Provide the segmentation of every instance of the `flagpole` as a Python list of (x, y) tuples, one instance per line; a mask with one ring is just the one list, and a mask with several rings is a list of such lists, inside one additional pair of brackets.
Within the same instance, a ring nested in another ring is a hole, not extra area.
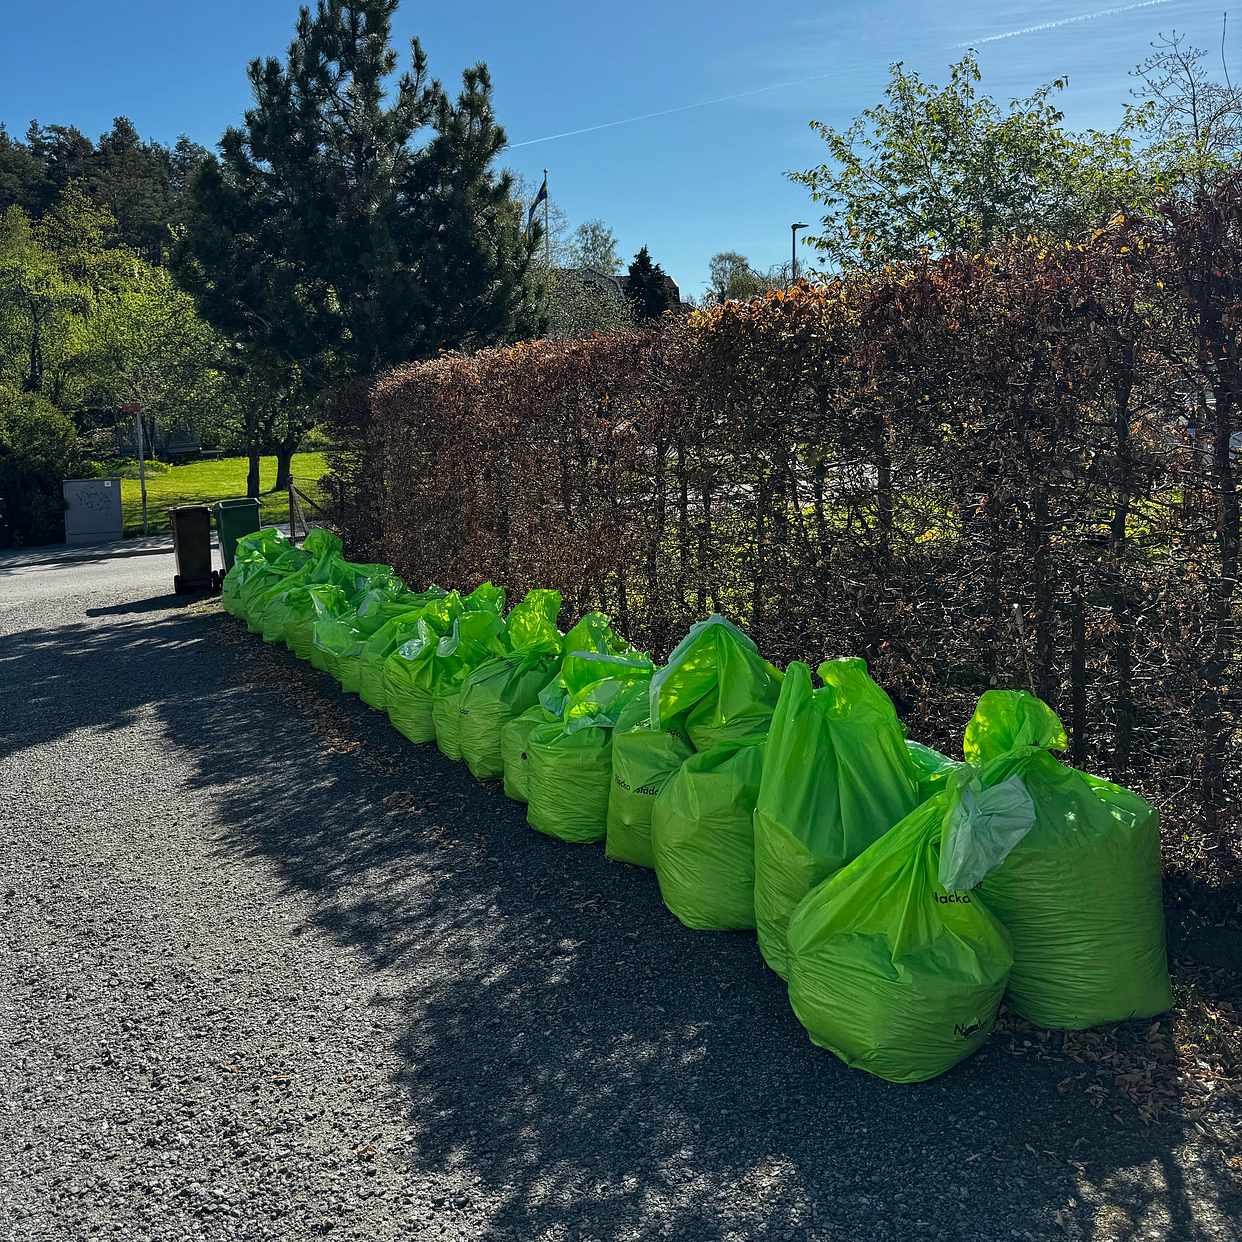
[[(545, 219), (545, 264), (550, 276), (551, 269), (550, 252), (550, 224), (549, 205), (550, 197), (546, 192), (544, 197)], [(548, 171), (545, 167), (544, 172), (544, 185), (547, 186), (547, 179)]]

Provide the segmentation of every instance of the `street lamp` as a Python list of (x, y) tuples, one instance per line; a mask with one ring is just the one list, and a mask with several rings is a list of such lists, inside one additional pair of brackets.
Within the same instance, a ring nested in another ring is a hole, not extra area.
[(797, 230), (807, 228), (807, 224), (800, 222), (791, 224), (792, 250), (792, 262), (791, 267), (792, 283), (796, 283), (798, 278), (798, 271), (796, 245), (797, 239)]

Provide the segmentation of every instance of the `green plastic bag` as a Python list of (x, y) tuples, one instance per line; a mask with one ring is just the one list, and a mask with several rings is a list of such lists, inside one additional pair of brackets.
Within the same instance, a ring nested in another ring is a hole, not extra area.
[(764, 736), (725, 742), (689, 757), (655, 800), (650, 831), (656, 875), (664, 903), (685, 926), (701, 930), (737, 930), (754, 928), (754, 813), (763, 767)]
[(959, 762), (921, 743), (907, 740), (906, 745), (916, 772), (919, 803), (925, 801), (943, 789), (951, 773), (961, 766)]
[(350, 638), (336, 654), (333, 670), (344, 692), (357, 694), (361, 693), (361, 682), (368, 641), (391, 620), (408, 616), (438, 598), (438, 594), (430, 593), (415, 594), (407, 591), (396, 582), (386, 582), (366, 592), (348, 620)]
[(414, 634), (397, 646), (384, 662), (384, 699), (390, 723), (410, 741), (420, 743), (434, 741), (433, 696), (435, 667), (433, 663), (438, 642), (451, 629), (453, 621), (464, 613), (466, 603), (456, 591), (449, 591), (446, 595), (427, 605), (415, 623)]
[(276, 528), (264, 528), (241, 537), (238, 541), (233, 565), (225, 576), (222, 585), (221, 603), (227, 612), (244, 620), (244, 612), (242, 602), (242, 589), (261, 569), (275, 562), (293, 546), (287, 537)]
[(311, 561), (310, 555), (285, 540), (285, 548), (272, 560), (256, 564), (239, 587), (236, 599), (238, 616), (245, 621), (248, 629), (255, 633), (262, 632), (258, 614), (262, 602), (270, 592), (278, 590)]
[[(614, 724), (627, 704), (647, 693), (653, 668), (649, 660), (575, 653), (565, 660), (572, 681), (592, 664), (605, 675), (572, 694), (559, 719), (534, 727), (527, 742), (527, 785), (528, 823), (538, 831), (570, 843), (587, 843), (605, 839), (611, 772), (611, 741)], [(545, 707), (555, 699), (550, 686), (541, 698)]]
[(1035, 825), (981, 884), (981, 896), (1011, 934), (1015, 958), (1009, 985), (1010, 1004), (1023, 1018), (1046, 1028), (1080, 1029), (1108, 1022), (1156, 1016), (1171, 1006), (1163, 913), (1158, 814), (1136, 793), (1059, 763), (1049, 751), (1067, 746), (1065, 731), (1052, 710), (1034, 696), (1020, 691), (985, 692), (965, 733), (964, 750), (968, 761), (981, 765), (985, 788), (1020, 776), (1035, 806)]
[(918, 800), (917, 773), (893, 705), (885, 692), (869, 677), (862, 659), (846, 658), (823, 662), (817, 670), (824, 686), (813, 691), (809, 667), (797, 661), (788, 667), (769, 733), (755, 818), (755, 915), (761, 952), (772, 970), (784, 977), (786, 969), (785, 935), (790, 915), (806, 893), (853, 859), (913, 809)]
[(466, 679), (460, 695), (460, 750), (472, 774), (479, 780), (501, 779), (504, 773), (501, 737), (503, 727), (536, 704), (539, 693), (555, 674), (561, 660), (561, 634), (555, 623), (561, 608), (561, 593), (554, 590), (532, 590), (508, 615), (505, 635), (510, 651), (477, 667)]
[(337, 536), (321, 528), (312, 528), (301, 545), (308, 558), (300, 568), (252, 598), (249, 615), (267, 643), (287, 642), (284, 631), (295, 618), (298, 607), (305, 608), (305, 598), (289, 599), (308, 586), (331, 581), (331, 565), (339, 556), (341, 541)]
[(313, 627), (320, 617), (342, 615), (348, 611), (349, 600), (342, 588), (333, 584), (318, 584), (294, 589), (288, 596), (289, 615), (284, 628), (285, 641), (290, 651), (298, 658), (315, 664), (316, 652), (313, 642)]
[[(789, 997), (794, 1011), (815, 1044), (831, 1050), (847, 1064), (895, 1082), (919, 1082), (938, 1076), (979, 1048), (991, 1030), (1014, 961), (1007, 933), (971, 885), (977, 881), (969, 864), (981, 861), (985, 871), (1009, 842), (1030, 829), (1035, 811), (1020, 781), (1008, 781), (985, 792), (972, 768), (958, 767), (934, 795), (850, 863), (812, 891), (796, 908), (788, 928)], [(955, 836), (960, 857), (950, 859), (945, 837)], [(986, 839), (980, 849), (968, 841), (976, 832)]]
[(686, 733), (696, 749), (705, 750), (721, 742), (765, 733), (779, 697), (782, 674), (761, 656), (752, 640), (724, 617), (715, 615), (695, 624), (652, 680), (650, 695), (650, 726), (659, 729), (664, 721), (682, 716)]
[(559, 718), (536, 704), (516, 719), (503, 726), (501, 736), (501, 747), (504, 772), (504, 794), (512, 800), (525, 803), (527, 799), (529, 754), (528, 747), (531, 733), (538, 725), (558, 722)]
[(432, 715), (437, 746), (445, 756), (455, 761), (461, 760), (461, 701), (465, 680), (473, 670), (485, 661), (504, 653), (504, 624), (499, 615), (489, 611), (467, 612), (453, 622), (453, 628), (437, 645), (431, 666), (432, 686)]
[(400, 645), (417, 637), (417, 621), (423, 617), (428, 605), (444, 598), (446, 593), (438, 588), (430, 588), (423, 602), (386, 620), (364, 643), (359, 662), (359, 694), (363, 701), (376, 710), (383, 712), (387, 710), (385, 687), (385, 666), (388, 658)]
[(653, 807), (661, 791), (694, 751), (678, 719), (666, 723), (664, 728), (653, 728), (650, 723), (650, 696), (646, 700), (637, 699), (622, 712), (613, 733), (612, 748), (612, 781), (609, 794), (605, 853), (611, 859), (649, 868), (655, 867), (651, 840)]
[[(539, 693), (537, 703), (502, 728), (501, 740), (505, 795), (524, 804), (527, 800), (529, 766), (529, 739), (534, 728), (540, 725), (561, 723), (564, 712), (575, 692), (588, 686), (600, 677), (598, 663), (580, 651), (572, 651), (562, 662), (560, 671)], [(566, 637), (562, 646), (567, 647), (580, 641), (582, 621)], [(593, 617), (603, 614), (588, 614)]]

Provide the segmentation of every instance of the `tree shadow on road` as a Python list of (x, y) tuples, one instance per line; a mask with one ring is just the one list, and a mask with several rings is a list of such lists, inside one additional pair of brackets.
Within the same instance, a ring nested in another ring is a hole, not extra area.
[[(428, 747), (413, 748), (359, 701), (340, 694), (328, 678), (249, 638), (238, 665), (260, 667), (259, 685), (230, 690), (187, 740), (230, 825), (225, 847), (262, 858), (317, 903), (316, 926), (367, 957), (377, 974), (377, 1004), (397, 1009), (412, 1164), (456, 1169), (499, 1206), (491, 1236), (515, 1238), (949, 1238), (1206, 1236), (1240, 1206), (1224, 1166), (1185, 1158), (1191, 1128), (1174, 1122), (1144, 1129), (1132, 1111), (1115, 1115), (1058, 1086), (1075, 1067), (1016, 1059), (997, 1044), (934, 1083), (898, 1087), (849, 1070), (808, 1042), (750, 936), (688, 932), (663, 908), (651, 873), (607, 861), (598, 847), (570, 847), (527, 828), (523, 810)], [(303, 716), (275, 729), (272, 722), (300, 702)]]
[(453, 1170), (465, 1191), (445, 1213), (479, 1204), (492, 1214), (490, 1237), (517, 1239), (910, 1239), (1225, 1237), (1241, 1206), (1223, 1163), (1184, 1122), (1143, 1127), (1126, 1104), (1094, 1109), (1080, 1091), (1058, 1089), (1079, 1066), (1014, 1058), (997, 1042), (932, 1084), (898, 1087), (850, 1070), (809, 1043), (749, 935), (690, 933), (663, 908), (651, 873), (608, 862), (598, 847), (568, 847), (528, 830), (522, 809), (428, 747), (412, 748), (377, 714), (214, 609), (9, 635), (0, 641), (0, 674), (13, 751), (79, 728), (121, 728), (154, 709), (168, 739), (194, 761), (193, 794), (213, 800), (225, 855), (249, 855), (314, 904), (314, 928), (362, 955), (375, 974), (374, 1002), (394, 1018), (410, 1167)]

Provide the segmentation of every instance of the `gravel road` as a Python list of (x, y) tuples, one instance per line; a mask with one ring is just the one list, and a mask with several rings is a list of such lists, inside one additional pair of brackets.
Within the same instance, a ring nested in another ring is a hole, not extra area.
[(266, 649), (215, 606), (171, 597), (172, 560), (159, 540), (79, 554), (59, 549), (0, 556), (0, 1238), (31, 1242), (344, 1239), (757, 1240), (1237, 1239), (1242, 1200), (1219, 1147), (1186, 1122), (1144, 1127), (1128, 1104), (1093, 1109), (1086, 1094), (1057, 1086), (1082, 1067), (1016, 1057), (997, 1041), (948, 1076), (919, 1087), (893, 1086), (849, 1070), (808, 1043), (749, 935), (691, 934), (662, 909), (652, 877), (527, 830), (521, 809), (427, 748), (411, 748), (377, 715), (286, 655)]

